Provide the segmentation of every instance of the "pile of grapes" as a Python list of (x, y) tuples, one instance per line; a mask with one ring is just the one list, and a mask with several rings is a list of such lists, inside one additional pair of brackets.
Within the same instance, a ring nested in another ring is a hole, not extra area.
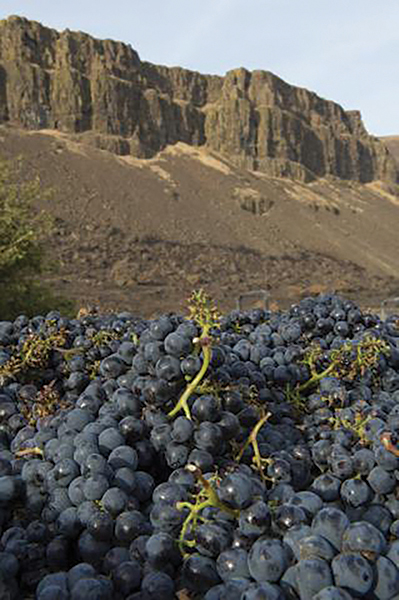
[(191, 295), (188, 316), (169, 314), (147, 321), (126, 312), (114, 315), (81, 314), (73, 320), (54, 312), (29, 319), (21, 314), (14, 322), (0, 321), (0, 599), (5, 600), (300, 600), (399, 599), (399, 317), (392, 316), (384, 321), (334, 294), (308, 298), (283, 313), (258, 309), (221, 316), (202, 290)]

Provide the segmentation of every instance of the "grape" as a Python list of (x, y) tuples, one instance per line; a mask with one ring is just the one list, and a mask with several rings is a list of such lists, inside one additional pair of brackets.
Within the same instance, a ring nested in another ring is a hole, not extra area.
[(133, 493), (135, 489), (137, 484), (135, 474), (132, 470), (127, 467), (122, 467), (116, 471), (112, 480), (113, 486), (117, 487), (123, 491), (129, 496)]
[(220, 414), (220, 418), (217, 423), (221, 431), (223, 439), (226, 441), (232, 440), (238, 436), (240, 432), (240, 426), (239, 419), (231, 412), (224, 411)]
[(192, 421), (183, 416), (178, 416), (174, 421), (172, 427), (171, 436), (173, 440), (177, 443), (183, 443), (188, 442), (191, 438), (194, 428)]
[(69, 428), (81, 432), (85, 426), (93, 420), (93, 417), (89, 411), (82, 408), (76, 408), (68, 413), (66, 423)]
[(306, 512), (302, 508), (298, 506), (285, 503), (278, 508), (275, 513), (273, 520), (275, 525), (283, 532), (289, 529), (294, 526), (308, 523), (308, 518)]
[(143, 439), (146, 433), (146, 427), (144, 422), (138, 418), (128, 415), (120, 421), (118, 426), (120, 431), (124, 437), (127, 444), (133, 445), (137, 441)]
[(103, 475), (94, 473), (96, 474), (91, 475), (84, 481), (82, 489), (86, 500), (100, 500), (108, 489), (109, 485), (108, 479)]
[(116, 487), (109, 487), (102, 497), (100, 502), (103, 508), (113, 516), (115, 517), (124, 511), (127, 505), (128, 499), (126, 493), (122, 490)]
[(97, 568), (101, 566), (102, 556), (106, 554), (110, 548), (110, 542), (96, 539), (93, 535), (90, 534), (88, 530), (84, 530), (79, 537), (78, 542), (78, 550), (81, 560), (90, 564)]
[(376, 493), (381, 494), (387, 494), (393, 491), (396, 485), (396, 479), (391, 472), (386, 470), (379, 466), (375, 466), (370, 472), (367, 478), (367, 480), (370, 486)]
[(210, 588), (216, 585), (221, 581), (217, 571), (215, 561), (208, 557), (197, 554), (193, 554), (183, 563), (182, 576), (184, 585), (190, 590), (197, 593), (205, 593)]
[(151, 511), (150, 520), (153, 527), (160, 531), (172, 534), (178, 532), (183, 523), (184, 517), (184, 512), (164, 501), (155, 503)]
[(71, 568), (68, 572), (67, 576), (68, 586), (71, 590), (77, 582), (81, 579), (92, 578), (95, 576), (96, 572), (93, 566), (87, 563), (78, 563)]
[(289, 563), (289, 557), (287, 549), (279, 540), (261, 536), (253, 545), (248, 556), (248, 565), (251, 575), (256, 581), (261, 582), (267, 581), (270, 582), (277, 582), (280, 578), (287, 567)]
[(196, 466), (204, 473), (211, 472), (214, 465), (214, 459), (211, 453), (206, 450), (199, 449), (195, 447), (190, 453), (188, 457), (188, 463)]
[(164, 572), (152, 571), (143, 578), (142, 587), (143, 592), (148, 600), (157, 600), (160, 598), (167, 600), (174, 600), (175, 596), (175, 586), (172, 578)]
[(100, 512), (94, 514), (89, 517), (87, 524), (87, 531), (97, 540), (108, 542), (112, 540), (114, 529), (114, 523), (112, 517), (108, 513), (104, 512)]
[(391, 513), (387, 507), (381, 504), (375, 504), (370, 504), (362, 513), (362, 520), (369, 522), (382, 532), (386, 536), (388, 535), (393, 519)]
[(101, 361), (100, 366), (100, 373), (105, 377), (109, 379), (118, 377), (125, 372), (127, 367), (125, 362), (119, 355), (115, 353), (108, 356)]
[(137, 537), (149, 531), (149, 524), (144, 516), (137, 510), (123, 512), (117, 516), (115, 523), (115, 539), (122, 544), (126, 544), (131, 542)]
[(19, 495), (21, 490), (21, 486), (17, 478), (10, 475), (6, 475), (0, 478), (0, 506), (9, 504), (17, 499)]
[(207, 421), (202, 421), (194, 433), (194, 440), (197, 448), (204, 451), (208, 452), (213, 455), (218, 454), (222, 448), (223, 438), (221, 430), (217, 424)]
[(178, 565), (182, 560), (174, 539), (167, 533), (163, 532), (153, 533), (147, 540), (145, 548), (147, 558), (152, 567), (157, 570), (163, 570), (166, 565), (171, 564)]
[(343, 534), (350, 525), (348, 517), (341, 510), (331, 507), (327, 507), (320, 510), (315, 516), (312, 522), (312, 529), (314, 533), (322, 536), (328, 540), (336, 549), (340, 549)]
[(357, 507), (366, 504), (372, 495), (371, 490), (367, 483), (359, 479), (346, 479), (342, 484), (340, 491), (341, 498), (350, 506)]
[(100, 580), (96, 578), (86, 578), (78, 580), (76, 584), (72, 588), (70, 596), (71, 600), (87, 600), (87, 598), (95, 598), (99, 600), (112, 600), (113, 596), (113, 587), (110, 581)]
[(134, 471), (135, 471), (138, 465), (138, 456), (136, 451), (129, 446), (123, 445), (117, 447), (113, 449), (108, 458), (108, 464), (115, 470), (119, 469), (123, 467), (127, 467)]
[[(63, 597), (68, 598), (68, 578), (66, 572), (60, 572), (47, 575), (41, 580), (37, 587), (36, 592), (37, 596), (41, 597), (42, 592), (48, 588), (57, 588), (62, 591), (66, 595)], [(53, 597), (58, 598), (58, 594)], [(46, 596), (49, 598), (52, 596)]]
[(116, 404), (118, 411), (118, 415), (121, 417), (131, 417), (129, 416), (139, 417), (141, 412), (142, 406), (139, 398), (133, 394), (129, 389), (119, 388), (112, 394), (111, 401)]
[(192, 355), (188, 355), (180, 362), (180, 366), (181, 370), (184, 375), (188, 375), (190, 377), (194, 377), (200, 371), (202, 364), (201, 360), (199, 356)]
[(309, 516), (314, 516), (322, 507), (323, 503), (320, 497), (316, 494), (312, 492), (308, 491), (300, 491), (293, 496), (289, 499), (288, 504), (290, 504), (301, 507)]
[(376, 574), (376, 584), (373, 591), (377, 599), (382, 599), (391, 598), (399, 593), (399, 573), (398, 569), (393, 562), (384, 556), (379, 556), (375, 562)]
[(373, 573), (372, 568), (366, 559), (359, 554), (339, 554), (332, 560), (332, 569), (336, 585), (345, 589), (355, 595), (362, 595), (367, 593), (373, 584)]
[(330, 542), (325, 538), (320, 535), (312, 535), (301, 538), (298, 543), (299, 549), (299, 555), (301, 559), (318, 558), (325, 560), (329, 562), (332, 560), (336, 553), (336, 551)]
[(330, 473), (325, 473), (316, 478), (312, 483), (311, 490), (319, 495), (324, 501), (329, 502), (334, 501), (339, 499), (341, 484), (340, 480), (336, 477)]
[(49, 567), (52, 571), (60, 571), (68, 568), (70, 559), (69, 557), (70, 545), (68, 540), (60, 536), (56, 537), (49, 542), (46, 548), (46, 560)]
[(306, 600), (312, 597), (324, 588), (333, 584), (333, 579), (331, 569), (328, 562), (320, 558), (309, 558), (307, 559), (301, 559), (297, 565), (297, 579), (300, 598), (302, 600)]
[(152, 365), (156, 365), (157, 361), (164, 356), (163, 350), (163, 346), (162, 342), (158, 341), (150, 341), (143, 346), (143, 351), (144, 359), (147, 363), (151, 363)]
[(176, 332), (171, 332), (165, 337), (164, 342), (164, 347), (166, 352), (171, 355), (180, 358), (186, 356), (192, 351), (192, 344), (190, 339), (184, 335), (180, 334)]
[(145, 502), (151, 498), (155, 485), (154, 479), (151, 474), (144, 471), (135, 471), (136, 484), (135, 495), (140, 502)]
[(81, 468), (82, 472), (84, 476), (98, 474), (105, 476), (107, 475), (107, 462), (105, 458), (101, 454), (97, 453), (92, 453), (87, 456)]
[(85, 501), (86, 497), (83, 489), (85, 482), (84, 476), (79, 476), (73, 480), (70, 484), (68, 488), (68, 496), (72, 503), (76, 506), (80, 505), (81, 503)]
[(263, 500), (258, 500), (247, 508), (240, 511), (239, 520), (239, 526), (240, 530), (244, 535), (257, 537), (268, 532), (271, 526), (271, 513), (267, 504)]
[(107, 457), (110, 455), (113, 450), (120, 446), (124, 446), (124, 439), (122, 435), (114, 428), (111, 427), (106, 429), (99, 434), (98, 439), (99, 448), (102, 454)]
[(250, 573), (248, 567), (248, 554), (244, 549), (236, 548), (230, 548), (232, 549), (227, 549), (219, 553), (216, 563), (219, 576), (225, 582), (238, 579), (246, 579), (250, 578)]
[(157, 378), (164, 379), (169, 382), (176, 381), (182, 379), (182, 374), (180, 366), (180, 361), (174, 356), (166, 355), (158, 359), (155, 366), (155, 373)]
[(311, 536), (312, 531), (309, 525), (299, 525), (291, 527), (284, 535), (283, 538), (284, 543), (290, 548), (293, 554), (298, 561), (301, 558), (300, 553), (300, 541), (304, 538)]
[(219, 524), (210, 521), (200, 525), (197, 529), (196, 534), (196, 546), (199, 552), (203, 555), (216, 558), (220, 555), (222, 551), (227, 549), (231, 542), (231, 534)]
[(245, 473), (236, 472), (228, 475), (224, 478), (219, 487), (218, 492), (220, 499), (233, 509), (244, 509), (250, 506), (253, 496), (253, 485), (251, 480)]
[(12, 553), (8, 552), (0, 552), (0, 572), (6, 577), (14, 578), (17, 574), (19, 569), (19, 563), (16, 557)]
[(347, 552), (357, 552), (374, 555), (385, 554), (387, 547), (387, 543), (382, 533), (373, 525), (365, 521), (360, 521), (350, 524), (343, 534), (342, 545), (343, 550)]
[(160, 318), (152, 322), (149, 329), (152, 338), (156, 340), (164, 340), (168, 333), (172, 332), (174, 328), (171, 320), (167, 317), (160, 317)]
[[(102, 566), (102, 570), (108, 575), (112, 573), (119, 565), (130, 560), (130, 554), (127, 548), (117, 546), (113, 546), (106, 554), (104, 558)], [(95, 574), (95, 570), (93, 568), (93, 575)]]
[(136, 590), (139, 589), (142, 576), (141, 568), (138, 562), (134, 560), (129, 560), (121, 563), (112, 571), (112, 579), (115, 589), (125, 597)]
[(82, 529), (82, 525), (78, 516), (76, 507), (73, 506), (65, 509), (60, 513), (56, 523), (57, 527), (57, 531), (59, 535), (69, 539), (76, 539), (79, 535)]

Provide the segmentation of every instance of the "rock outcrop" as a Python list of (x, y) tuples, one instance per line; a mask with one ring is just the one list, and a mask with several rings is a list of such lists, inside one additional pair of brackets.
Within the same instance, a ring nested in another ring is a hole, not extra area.
[(201, 74), (180, 68), (168, 68), (141, 61), (136, 51), (126, 44), (109, 40), (99, 40), (81, 32), (66, 30), (61, 33), (24, 18), (13, 16), (0, 22), (0, 122), (11, 122), (30, 129), (54, 129), (79, 135), (82, 139), (117, 153), (146, 158), (153, 156), (168, 145), (180, 141), (208, 148), (228, 157), (235, 165), (279, 177), (288, 177), (306, 182), (319, 177), (333, 177), (364, 182), (378, 179), (391, 182), (399, 182), (398, 168), (386, 147), (366, 132), (358, 111), (346, 111), (336, 103), (322, 99), (314, 93), (288, 84), (270, 72), (260, 71), (250, 72), (242, 68), (230, 71), (224, 77)]

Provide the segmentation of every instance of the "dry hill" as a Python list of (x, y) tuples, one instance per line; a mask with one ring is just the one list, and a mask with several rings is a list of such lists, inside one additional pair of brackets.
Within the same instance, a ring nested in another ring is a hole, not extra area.
[(358, 111), (346, 112), (337, 104), (306, 90), (291, 86), (269, 72), (236, 70), (223, 77), (207, 76), (180, 69), (170, 69), (142, 62), (133, 48), (119, 42), (96, 40), (85, 34), (67, 31), (60, 33), (15, 16), (0, 23), (0, 154), (7, 157), (23, 156), (27, 175), (39, 172), (44, 186), (53, 185), (56, 194), (45, 208), (56, 218), (57, 228), (50, 250), (61, 259), (58, 271), (52, 278), (54, 286), (77, 299), (78, 304), (99, 303), (104, 308), (129, 308), (145, 315), (182, 306), (192, 287), (205, 286), (226, 309), (233, 308), (240, 293), (254, 289), (268, 289), (272, 299), (284, 305), (308, 293), (335, 289), (376, 307), (382, 298), (399, 292), (399, 239), (396, 233), (399, 214), (398, 167), (386, 146), (365, 131)]

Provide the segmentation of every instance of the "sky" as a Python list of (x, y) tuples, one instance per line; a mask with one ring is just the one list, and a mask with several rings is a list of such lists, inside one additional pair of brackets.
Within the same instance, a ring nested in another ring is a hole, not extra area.
[(130, 44), (138, 53), (142, 60), (169, 66), (180, 66), (203, 73), (224, 75), (226, 71), (238, 67), (271, 71), (289, 83), (312, 90), (320, 96), (341, 104), (343, 108), (360, 110), (368, 132), (377, 136), (399, 134), (399, 0), (111, 0), (0, 0), (0, 18), (17, 15), (36, 20), (49, 27), (84, 31), (96, 37), (114, 39)]

